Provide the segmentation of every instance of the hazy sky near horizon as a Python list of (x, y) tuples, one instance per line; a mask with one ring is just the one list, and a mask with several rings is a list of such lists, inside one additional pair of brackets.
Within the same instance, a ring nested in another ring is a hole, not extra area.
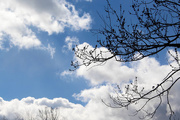
[[(163, 59), (171, 59), (166, 52), (162, 52), (159, 56), (164, 58), (158, 58), (154, 56), (140, 61), (128, 64), (120, 63), (111, 60), (102, 66), (94, 67), (90, 69), (83, 66), (73, 72), (67, 70), (71, 68), (70, 64), (72, 60), (76, 59), (72, 51), (73, 45), (85, 45), (90, 44), (92, 48), (96, 43), (98, 36), (89, 31), (92, 29), (100, 29), (103, 25), (102, 20), (98, 14), (105, 16), (104, 7), (107, 5), (105, 0), (0, 0), (0, 21), (1, 25), (0, 30), (0, 116), (9, 116), (10, 119), (15, 117), (14, 112), (25, 114), (23, 111), (28, 110), (33, 113), (43, 106), (59, 108), (64, 117), (70, 120), (130, 120), (131, 118), (127, 110), (123, 109), (114, 109), (106, 107), (102, 102), (101, 99), (109, 101), (109, 93), (113, 92), (115, 84), (119, 84), (122, 86), (138, 77), (141, 85), (149, 89), (161, 80), (169, 72), (170, 68), (168, 64)], [(180, 112), (180, 107), (176, 105), (179, 103), (178, 92), (180, 89), (178, 82), (173, 91), (173, 97), (177, 99), (172, 100), (172, 105), (176, 112)], [(113, 0), (115, 1), (111, 2), (113, 7), (118, 10), (119, 10), (120, 1), (124, 9), (129, 10), (129, 3), (126, 1)], [(164, 103), (155, 119), (162, 120), (166, 119), (166, 106)], [(150, 107), (157, 105), (154, 101)], [(138, 116), (133, 118), (138, 120)]]

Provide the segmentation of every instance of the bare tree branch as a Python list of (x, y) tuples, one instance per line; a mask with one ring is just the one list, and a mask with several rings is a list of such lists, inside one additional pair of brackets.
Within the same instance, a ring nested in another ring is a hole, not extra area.
[[(141, 118), (153, 118), (158, 109), (162, 103), (162, 100), (164, 100), (164, 96), (166, 96), (167, 105), (170, 111), (169, 115), (169, 119), (172, 119), (174, 112), (171, 106), (169, 97), (171, 89), (180, 79), (177, 75), (180, 71), (180, 60), (178, 54), (178, 50), (176, 50), (180, 48), (180, 0), (132, 0), (131, 7), (132, 11), (125, 11), (121, 5), (119, 11), (114, 9), (109, 0), (107, 0), (107, 5), (105, 11), (107, 14), (106, 18), (100, 15), (100, 17), (105, 26), (100, 29), (92, 30), (94, 32), (101, 36), (97, 41), (98, 44), (92, 49), (87, 44), (83, 47), (76, 46), (73, 50), (77, 58), (81, 60), (81, 62), (77, 61), (72, 61), (71, 65), (76, 69), (83, 65), (88, 66), (94, 63), (103, 63), (113, 58), (118, 62), (128, 62), (137, 61), (149, 56), (155, 55), (157, 54), (166, 48), (173, 48), (175, 51), (175, 55), (170, 52), (169, 53), (172, 58), (176, 64), (176, 66), (170, 64), (172, 69), (164, 78), (161, 82), (154, 86), (153, 86), (151, 90), (147, 91), (143, 88), (144, 89), (139, 89), (137, 84), (137, 80), (132, 84), (126, 86), (124, 91), (122, 92), (118, 86), (120, 92), (116, 92), (116, 96), (110, 96), (113, 102), (113, 105), (107, 103), (102, 100), (108, 107), (128, 108), (130, 105), (135, 104), (143, 100), (144, 102), (142, 106), (137, 109), (134, 115), (138, 114), (140, 111), (146, 114)], [(159, 101), (154, 110), (150, 111), (146, 110), (145, 108), (149, 103), (157, 98)], [(107, 49), (100, 50), (97, 46), (103, 47)], [(130, 22), (130, 18), (134, 18), (132, 22)]]

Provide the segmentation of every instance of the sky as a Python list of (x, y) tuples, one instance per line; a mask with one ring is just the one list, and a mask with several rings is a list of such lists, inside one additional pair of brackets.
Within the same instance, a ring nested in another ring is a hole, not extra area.
[[(62, 119), (71, 120), (131, 120), (132, 116), (128, 116), (132, 113), (125, 109), (116, 109), (107, 107), (102, 101), (102, 99), (108, 103), (112, 102), (108, 94), (113, 93), (114, 89), (117, 84), (122, 87), (126, 84), (138, 77), (138, 82), (147, 89), (151, 89), (152, 86), (157, 84), (171, 69), (166, 61), (170, 60), (171, 58), (166, 51), (159, 54), (159, 57), (156, 56), (148, 57), (140, 61), (127, 64), (116, 62), (114, 59), (110, 60), (103, 65), (92, 67), (81, 66), (75, 72), (70, 72), (71, 67), (70, 65), (72, 60), (78, 60), (72, 51), (72, 48), (76, 45), (82, 46), (85, 45), (89, 45), (92, 49), (97, 42), (98, 35), (91, 32), (92, 29), (98, 29), (103, 26), (102, 20), (98, 14), (105, 16), (104, 7), (107, 5), (105, 0), (0, 0), (0, 21), (1, 25), (0, 30), (0, 118), (5, 116), (9, 119), (13, 119), (20, 115), (26, 118), (28, 113), (35, 117), (39, 109), (46, 107), (58, 108), (58, 110)], [(179, 82), (172, 90), (173, 95), (171, 96), (172, 106), (178, 114), (180, 111), (180, 107), (176, 105), (179, 103), (178, 92), (180, 89), (180, 83)], [(168, 119), (167, 105), (164, 102), (154, 119), (161, 120)], [(115, 9), (119, 9), (120, 2), (126, 10), (130, 10), (128, 1), (114, 1), (110, 3)], [(154, 100), (147, 108), (150, 109), (155, 107), (156, 103)], [(137, 106), (133, 106), (132, 111), (136, 109)], [(136, 116), (132, 118), (137, 120), (139, 116)], [(97, 48), (101, 50), (106, 48)]]

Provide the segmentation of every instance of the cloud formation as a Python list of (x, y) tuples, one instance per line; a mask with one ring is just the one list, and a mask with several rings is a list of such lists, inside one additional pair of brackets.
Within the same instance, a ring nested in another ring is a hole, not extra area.
[[(101, 65), (93, 64), (87, 67), (88, 66), (80, 66), (73, 74), (69, 72), (65, 71), (66, 74), (62, 74), (63, 76), (66, 75), (71, 75), (79, 77), (82, 77), (88, 81), (92, 87), (91, 89), (84, 90), (80, 93), (78, 94), (74, 94), (75, 98), (84, 102), (88, 102), (88, 105), (93, 99), (97, 98), (101, 99), (101, 97), (106, 96), (107, 101), (106, 102), (111, 104), (111, 100), (105, 95), (108, 92), (115, 96), (117, 95), (113, 92), (118, 84), (122, 91), (123, 90), (125, 89), (125, 85), (126, 85), (132, 82), (137, 78), (138, 89), (139, 88), (140, 89), (144, 87), (144, 91), (147, 91), (152, 90), (152, 87), (155, 86), (163, 80), (166, 75), (173, 69), (168, 65), (160, 65), (160, 64), (155, 58), (151, 57), (147, 57), (139, 61), (133, 62), (128, 64), (117, 62), (116, 60), (112, 59)], [(180, 112), (180, 108), (177, 101), (180, 99), (177, 96), (179, 89), (180, 91), (180, 83), (176, 83), (176, 85), (171, 89), (170, 96), (169, 94), (171, 104), (174, 111), (175, 112), (179, 113)], [(164, 96), (164, 100), (160, 109), (154, 118), (155, 119), (160, 120), (165, 118), (169, 119), (166, 115), (170, 114), (168, 112), (168, 107), (166, 99)], [(158, 104), (157, 99), (155, 99), (147, 105), (146, 109), (151, 110), (153, 110)], [(172, 56), (168, 54), (167, 54), (169, 62), (174, 66), (177, 65), (174, 60), (173, 62), (172, 60)], [(142, 102), (137, 105), (133, 105), (132, 107), (132, 111), (135, 111), (135, 109), (143, 105)], [(94, 48), (87, 43), (82, 43), (84, 44), (79, 45), (80, 47), (86, 45), (90, 46), (89, 49), (93, 49)], [(109, 87), (110, 85), (110, 89), (102, 89), (104, 88), (103, 84), (108, 84)], [(171, 82), (169, 81), (162, 87), (167, 88), (170, 84)], [(179, 75), (180, 77), (180, 73), (178, 73), (172, 77), (174, 77), (174, 79), (178, 78)], [(78, 60), (81, 64), (81, 60), (79, 60), (75, 55), (75, 60)], [(175, 55), (175, 52), (172, 50), (170, 50), (171, 53)], [(104, 48), (97, 48), (103, 50), (101, 49), (107, 50)], [(101, 91), (101, 90), (105, 92), (98, 92), (96, 91)], [(139, 114), (142, 115), (142, 113)]]
[[(10, 101), (6, 101), (1, 98), (0, 99), (0, 118), (6, 117), (6, 118), (10, 119), (14, 119), (18, 117), (25, 118), (34, 118), (37, 120), (38, 116), (39, 110), (43, 110), (47, 107), (49, 107), (56, 108), (58, 113), (60, 117), (65, 119), (68, 120), (111, 120), (109, 119), (116, 120), (132, 120), (132, 117), (133, 117), (134, 120), (139, 120), (139, 115), (135, 116), (130, 116), (135, 110), (136, 106), (129, 107), (129, 109), (117, 109), (108, 107), (101, 101), (104, 100), (107, 104), (112, 103), (112, 102), (109, 96), (109, 94), (113, 92), (114, 91), (114, 87), (109, 84), (110, 85), (104, 85), (93, 87), (90, 89), (83, 90), (78, 94), (74, 94), (74, 97), (76, 97), (76, 99), (80, 100), (86, 103), (86, 105), (84, 106), (70, 102), (70, 101), (64, 98), (53, 98), (55, 99), (42, 98), (36, 99), (32, 97), (23, 98), (22, 100), (14, 99)], [(160, 110), (154, 117), (154, 120), (168, 120), (168, 118), (166, 115), (166, 106), (167, 105), (163, 104)], [(176, 104), (176, 108), (179, 108), (177, 105), (178, 101), (174, 102), (172, 100), (173, 104)], [(152, 108), (153, 108), (155, 104), (151, 104), (152, 105), (147, 107)], [(175, 113), (176, 112), (180, 112), (178, 109), (176, 109)], [(177, 117), (179, 117), (178, 115), (177, 113)]]
[[(0, 106), (1, 104), (0, 113), (0, 119), (4, 117), (5, 118), (9, 119), (22, 118), (28, 119), (29, 118), (34, 118), (38, 120), (38, 116), (39, 110), (43, 110), (47, 107), (56, 107), (57, 110), (60, 117), (69, 120), (110, 120), (108, 119), (118, 120), (124, 117), (125, 118), (123, 111), (125, 112), (127, 110), (122, 110), (119, 115), (119, 110), (115, 109), (109, 108), (103, 104), (99, 98), (96, 98), (95, 93), (99, 94), (103, 93), (103, 95), (106, 90), (108, 90), (110, 86), (103, 86), (98, 89), (95, 90), (97, 91), (90, 90), (89, 93), (94, 93), (90, 97), (88, 93), (87, 95), (91, 100), (88, 101), (87, 105), (83, 106), (79, 104), (75, 104), (70, 102), (66, 99), (62, 98), (49, 99), (45, 98), (37, 99), (30, 97), (24, 98), (20, 100), (16, 99), (14, 99), (10, 101), (6, 101), (1, 98)], [(126, 120), (130, 120), (131, 119), (126, 116)]]
[(63, 52), (72, 51), (72, 50), (75, 46), (76, 45), (80, 44), (79, 43), (79, 39), (76, 37), (72, 37), (68, 36), (65, 38), (65, 43), (67, 44), (63, 46)]
[[(65, 27), (66, 28), (70, 28), (72, 30), (86, 30), (90, 28), (91, 20), (91, 16), (87, 13), (83, 13), (81, 16), (77, 10), (76, 10), (74, 5), (70, 3), (65, 0), (11, 0), (0, 0), (0, 7), (1, 9), (0, 14), (1, 18), (0, 20), (1, 24), (0, 33), (0, 49), (6, 49), (5, 43), (9, 43), (9, 48), (15, 46), (21, 49), (38, 48), (42, 49), (42, 47), (45, 47), (42, 43), (40, 39), (37, 38), (36, 34), (37, 30), (46, 32), (50, 35), (54, 33), (59, 33), (64, 32)], [(45, 49), (50, 51), (53, 49)]]
[(8, 119), (14, 119), (18, 117), (27, 119), (28, 117), (35, 118), (37, 119), (38, 117), (39, 110), (42, 110), (46, 108), (47, 107), (57, 108), (59, 111), (57, 112), (61, 112), (60, 109), (72, 109), (82, 107), (80, 104), (74, 104), (70, 102), (66, 99), (62, 98), (55, 98), (51, 100), (51, 99), (44, 98), (36, 99), (32, 97), (28, 97), (20, 100), (16, 99), (14, 99), (10, 101), (6, 101), (1, 98), (0, 99), (0, 107), (1, 105), (0, 112), (0, 119), (3, 119), (1, 118), (6, 117)]

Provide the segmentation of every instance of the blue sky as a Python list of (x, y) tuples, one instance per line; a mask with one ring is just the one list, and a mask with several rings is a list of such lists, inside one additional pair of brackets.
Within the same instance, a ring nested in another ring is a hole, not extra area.
[[(96, 41), (96, 37), (92, 37), (92, 34), (87, 30), (73, 30), (69, 27), (64, 28), (64, 32), (52, 33), (52, 35), (48, 35), (47, 31), (42, 30), (38, 30), (37, 26), (28, 26), (30, 30), (32, 30), (36, 36), (42, 43), (42, 45), (47, 46), (49, 43), (54, 49), (55, 47), (55, 52), (52, 58), (49, 52), (44, 50), (40, 50), (32, 47), (27, 49), (21, 48), (18, 46), (12, 45), (11, 49), (8, 44), (12, 44), (8, 41), (4, 41), (2, 46), (6, 46), (1, 52), (0, 60), (1, 72), (0, 71), (1, 76), (0, 80), (1, 84), (0, 91), (1, 96), (6, 100), (10, 100), (15, 98), (22, 99), (23, 97), (32, 96), (37, 98), (42, 97), (52, 98), (57, 97), (64, 97), (73, 100), (72, 95), (73, 93), (77, 93), (84, 88), (88, 87), (87, 83), (83, 80), (78, 78), (70, 78), (72, 79), (60, 77), (58, 73), (60, 73), (67, 69), (69, 69), (71, 60), (73, 60), (73, 53), (67, 49), (62, 47), (66, 45), (65, 40), (67, 36), (73, 37), (77, 37), (79, 40), (79, 42), (88, 41)], [(80, 7), (74, 6), (77, 12), (80, 11), (80, 17), (85, 11), (86, 13), (90, 12), (96, 14), (94, 4), (84, 1), (78, 2), (72, 1)], [(84, 6), (94, 6), (94, 8), (89, 8)], [(88, 22), (89, 26), (92, 26), (91, 22)], [(88, 18), (91, 20), (92, 22), (92, 18)], [(10, 50), (3, 50), (8, 49)], [(50, 9), (52, 8), (47, 8)], [(47, 18), (42, 18), (45, 19)]]
[[(109, 93), (112, 93), (114, 84), (120, 84), (123, 88), (126, 83), (138, 76), (140, 79), (140, 83), (148, 89), (162, 79), (168, 72), (170, 70), (169, 66), (164, 60), (164, 58), (170, 59), (170, 58), (165, 51), (159, 54), (160, 58), (155, 57), (147, 58), (144, 60), (130, 64), (118, 63), (113, 60), (108, 61), (105, 65), (90, 69), (83, 66), (71, 73), (67, 70), (71, 68), (70, 64), (72, 60), (77, 59), (71, 50), (75, 44), (81, 45), (88, 44), (92, 46), (96, 44), (97, 36), (89, 31), (92, 29), (98, 29), (103, 25), (102, 21), (98, 15), (98, 11), (101, 15), (105, 16), (104, 7), (106, 4), (105, 0), (22, 0), (0, 0), (0, 7), (3, 11), (0, 11), (0, 21), (1, 25), (0, 32), (0, 99), (1, 104), (0, 117), (4, 115), (9, 116), (9, 118), (14, 118), (13, 110), (14, 112), (16, 107), (20, 114), (23, 114), (22, 108), (35, 111), (43, 106), (56, 107), (60, 108), (65, 118), (76, 120), (103, 120), (108, 119), (116, 120), (120, 119), (125, 120), (131, 119), (128, 115), (128, 111), (122, 110), (119, 114), (119, 110), (108, 108), (101, 102), (101, 98), (109, 101)], [(119, 10), (119, 3), (121, 2), (124, 8), (128, 10), (129, 5), (127, 1), (120, 1), (114, 0), (112, 3), (115, 9)], [(176, 108), (177, 101), (173, 101), (174, 108)], [(161, 111), (159, 119), (164, 119), (161, 115)], [(152, 76), (157, 76), (152, 80), (151, 81)], [(30, 103), (34, 107), (28, 107)], [(145, 83), (143, 80), (144, 76), (146, 79)], [(69, 111), (73, 114), (68, 115)], [(175, 109), (179, 112), (179, 108)]]
[[(99, 29), (102, 21), (98, 15), (98, 12), (103, 15), (104, 13), (104, 7), (107, 3), (102, 0), (90, 2), (82, 0), (78, 1), (73, 0), (68, 2), (75, 7), (76, 12), (78, 12), (79, 17), (82, 17), (84, 13), (89, 15), (89, 22), (87, 22), (88, 28), (84, 29), (78, 26), (77, 30), (72, 30), (71, 27), (65, 27), (63, 31), (56, 32), (52, 32), (50, 36), (48, 33), (48, 30), (41, 30), (45, 28), (38, 28), (38, 25), (26, 25), (27, 29), (31, 30), (44, 47), (48, 47), (48, 43), (55, 51), (52, 58), (50, 51), (46, 50), (41, 50), (47, 48), (38, 48), (31, 45), (28, 49), (22, 48), (18, 45), (13, 44), (12, 41), (7, 41), (8, 37), (3, 38), (2, 46), (4, 47), (1, 51), (0, 62), (1, 66), (0, 73), (1, 74), (0, 81), (0, 93), (1, 97), (6, 100), (10, 100), (16, 98), (21, 99), (25, 97), (32, 96), (36, 98), (47, 97), (47, 98), (64, 97), (71, 100), (75, 102), (72, 96), (73, 93), (78, 93), (82, 90), (89, 87), (88, 82), (82, 78), (70, 77), (72, 78), (58, 76), (60, 73), (71, 68), (70, 63), (73, 58), (73, 52), (67, 48), (65, 40), (68, 35), (71, 38), (75, 37), (80, 43), (87, 42), (90, 44), (95, 44), (98, 36), (94, 34), (89, 31), (91, 29)], [(6, 35), (11, 37), (11, 34)], [(46, 6), (40, 6), (43, 7), (48, 7)], [(36, 7), (35, 5), (31, 7)], [(51, 9), (50, 7), (46, 9)]]

